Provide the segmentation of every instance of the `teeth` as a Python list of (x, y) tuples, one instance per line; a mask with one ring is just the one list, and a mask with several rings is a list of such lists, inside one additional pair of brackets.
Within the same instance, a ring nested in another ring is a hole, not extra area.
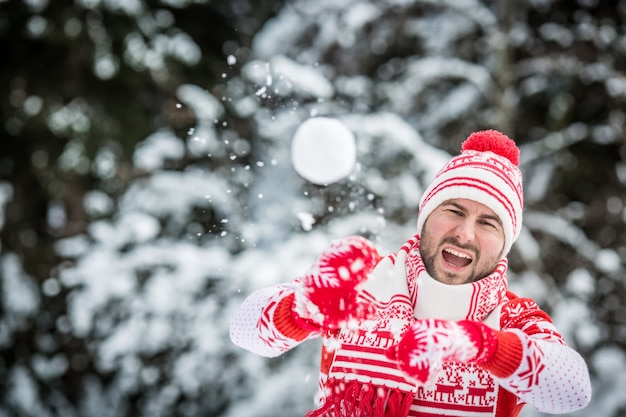
[(465, 254), (452, 249), (446, 249), (446, 251), (458, 257), (461, 257), (467, 259), (471, 259), (471, 257)]

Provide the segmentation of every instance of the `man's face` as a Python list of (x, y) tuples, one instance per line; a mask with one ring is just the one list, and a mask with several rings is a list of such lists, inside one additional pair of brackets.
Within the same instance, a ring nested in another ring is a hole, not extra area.
[(426, 268), (430, 276), (440, 282), (448, 284), (463, 284), (476, 281), (492, 273), (501, 257), (504, 246), (504, 231), (501, 221), (491, 209), (482, 204), (466, 199), (451, 199), (443, 203), (434, 210), (426, 220), (422, 230), (420, 247), (420, 251)]

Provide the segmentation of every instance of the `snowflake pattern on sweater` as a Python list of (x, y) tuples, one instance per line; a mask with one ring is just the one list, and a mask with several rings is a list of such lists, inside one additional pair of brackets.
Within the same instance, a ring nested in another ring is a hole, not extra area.
[(299, 281), (258, 291), (248, 297), (231, 322), (231, 338), (235, 344), (261, 355), (271, 357), (279, 355), (308, 339), (322, 335), (324, 339), (320, 378), (319, 407), (306, 416), (324, 417), (349, 415), (355, 411), (338, 404), (346, 404), (345, 398), (337, 400), (337, 387), (356, 383), (363, 384), (353, 392), (367, 393), (371, 385), (410, 393), (412, 400), (408, 411), (386, 411), (383, 415), (391, 417), (443, 416), (502, 417), (517, 416), (524, 404), (530, 404), (540, 411), (550, 413), (566, 413), (582, 408), (589, 402), (591, 393), (588, 370), (582, 357), (567, 345), (552, 323), (550, 318), (532, 299), (520, 298), (510, 292), (498, 293), (498, 350), (492, 362), (479, 366), (471, 364), (446, 362), (434, 381), (427, 385), (414, 384), (385, 359), (382, 352), (402, 335), (413, 318), (411, 312), (418, 299), (414, 293), (417, 277), (409, 271), (415, 270), (415, 260), (406, 254), (415, 254), (416, 240), (410, 240), (398, 253), (391, 256), (400, 273), (396, 278), (398, 282), (388, 284), (384, 288), (393, 287), (403, 280), (406, 294), (399, 296), (395, 294), (382, 302), (366, 290), (360, 296), (377, 303), (379, 313), (374, 321), (363, 323), (356, 329), (327, 332), (301, 328), (290, 315), (290, 307)]

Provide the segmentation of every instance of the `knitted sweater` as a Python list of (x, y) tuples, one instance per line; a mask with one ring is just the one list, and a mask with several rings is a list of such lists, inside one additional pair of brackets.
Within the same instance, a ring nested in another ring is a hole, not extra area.
[[(530, 404), (540, 411), (548, 413), (566, 413), (582, 408), (588, 404), (591, 394), (588, 370), (582, 357), (567, 345), (553, 325), (549, 316), (531, 299), (518, 297), (506, 289), (506, 259), (500, 262), (494, 273), (474, 283), (461, 285), (444, 285), (428, 276), (419, 255), (419, 236), (414, 236), (397, 252), (383, 259), (371, 273), (360, 296), (374, 305), (377, 312), (374, 318), (360, 323), (354, 328), (323, 332), (314, 328), (303, 328), (294, 318), (292, 312), (293, 298), (300, 281), (259, 290), (248, 297), (231, 322), (231, 338), (234, 343), (255, 353), (269, 357), (275, 357), (311, 338), (323, 337), (317, 408), (306, 417), (323, 417), (360, 415), (367, 417), (377, 415), (393, 417), (418, 416), (443, 416), (502, 417), (517, 416), (524, 404)], [(435, 379), (427, 385), (421, 385), (402, 373), (391, 360), (385, 357), (384, 351), (398, 341), (415, 318), (464, 319), (481, 321), (497, 330), (498, 348), (492, 360), (480, 366), (455, 362), (445, 363)]]

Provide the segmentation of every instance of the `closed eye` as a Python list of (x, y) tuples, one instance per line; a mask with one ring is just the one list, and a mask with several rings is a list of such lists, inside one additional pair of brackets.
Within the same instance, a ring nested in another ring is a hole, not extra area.
[(489, 221), (480, 221), (479, 223), (486, 226), (494, 228), (497, 228), (497, 225)]
[(494, 229), (497, 230), (501, 228), (501, 223), (495, 219), (481, 219), (483, 220), (479, 220), (479, 223), (483, 225)]
[(452, 209), (448, 209), (447, 211), (457, 216), (464, 216), (464, 212), (460, 211), (462, 210)]

